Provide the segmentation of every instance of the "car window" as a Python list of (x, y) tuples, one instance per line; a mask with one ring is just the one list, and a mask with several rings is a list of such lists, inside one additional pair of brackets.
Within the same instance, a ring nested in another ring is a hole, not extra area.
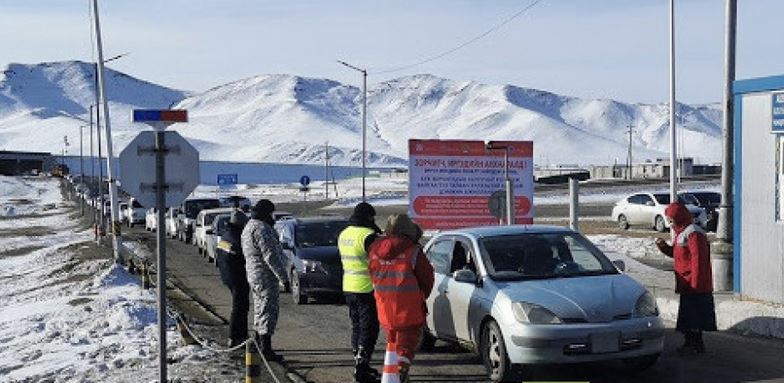
[(480, 242), (487, 261), (485, 265), (491, 277), (503, 280), (553, 278), (606, 274), (616, 274), (616, 270), (603, 254), (585, 238), (575, 233), (566, 232), (562, 233), (531, 233), (499, 236), (483, 238)]
[(670, 194), (658, 193), (657, 194), (653, 194), (657, 202), (662, 205), (666, 205), (670, 203)]
[(219, 208), (220, 206), (220, 201), (216, 199), (207, 199), (203, 200), (188, 200), (184, 202), (184, 208), (186, 217), (191, 219), (195, 218), (198, 213), (202, 210), (208, 209)]
[(430, 261), (436, 273), (448, 275), (450, 271), (450, 264), (453, 245), (453, 240), (445, 239), (437, 242), (430, 247), (427, 253), (427, 257)]
[[(648, 195), (644, 194), (640, 194), (639, 196), (639, 200), (641, 205), (646, 205), (650, 202), (653, 202), (653, 199)], [(657, 199), (658, 201), (658, 196)]]
[(326, 222), (302, 223), (296, 226), (294, 238), (297, 246), (305, 248), (329, 246), (337, 246), (337, 239), (340, 233), (348, 226), (348, 222), (344, 221), (328, 221)]
[(220, 236), (228, 230), (230, 217), (229, 215), (219, 215), (213, 222), (214, 234)]
[(693, 194), (689, 193), (683, 193), (678, 195), (678, 199), (680, 203), (693, 205), (696, 206), (700, 206), (700, 201)]
[(450, 262), (449, 275), (451, 275), (456, 271), (463, 269), (473, 270), (475, 274), (477, 271), (474, 258), (472, 254), (470, 244), (465, 241), (459, 240), (454, 242), (454, 246), (451, 253), (452, 254)]
[(643, 197), (647, 197), (647, 196), (639, 194), (636, 194), (628, 198), (629, 203), (634, 204), (641, 205), (645, 203)]

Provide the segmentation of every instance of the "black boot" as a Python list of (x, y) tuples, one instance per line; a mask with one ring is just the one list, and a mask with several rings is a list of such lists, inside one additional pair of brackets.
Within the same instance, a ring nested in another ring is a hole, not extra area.
[(355, 366), (353, 376), (356, 383), (381, 383), (381, 375), (375, 368), (370, 367), (370, 363), (372, 354), (372, 350), (367, 350), (361, 347), (360, 347), (355, 354)]
[(280, 355), (274, 352), (271, 345), (271, 334), (266, 334), (261, 336), (262, 344), (262, 354), (267, 361), (282, 362), (284, 358)]
[(694, 337), (694, 347), (695, 351), (699, 354), (701, 354), (705, 353), (705, 346), (702, 335), (702, 331), (697, 331), (695, 332)]
[(696, 341), (694, 331), (688, 330), (683, 333), (684, 337), (684, 342), (682, 346), (676, 349), (677, 353), (682, 356), (688, 356), (693, 355), (697, 353), (696, 345)]

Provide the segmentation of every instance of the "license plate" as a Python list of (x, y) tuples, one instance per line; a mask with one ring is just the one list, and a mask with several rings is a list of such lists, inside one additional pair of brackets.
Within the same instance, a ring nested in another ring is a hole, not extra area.
[(609, 333), (599, 333), (590, 335), (590, 339), (592, 346), (592, 353), (601, 353), (618, 352), (620, 348), (619, 345), (619, 333), (615, 332)]

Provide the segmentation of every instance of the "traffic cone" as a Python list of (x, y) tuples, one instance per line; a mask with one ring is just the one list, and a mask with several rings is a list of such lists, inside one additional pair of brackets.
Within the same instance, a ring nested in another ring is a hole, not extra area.
[(396, 350), (396, 346), (393, 342), (388, 342), (385, 356), (384, 361), (384, 365), (381, 383), (400, 383), (398, 371), (399, 371), (398, 362), (398, 358)]

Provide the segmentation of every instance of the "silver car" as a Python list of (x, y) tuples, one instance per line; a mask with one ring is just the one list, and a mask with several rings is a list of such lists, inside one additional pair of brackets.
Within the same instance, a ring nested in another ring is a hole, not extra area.
[(634, 369), (645, 369), (656, 363), (664, 343), (664, 328), (654, 297), (638, 282), (618, 270), (624, 268), (621, 261), (612, 262), (586, 238), (576, 232), (561, 227), (532, 225), (470, 228), (440, 233), (433, 237), (424, 249), (435, 270), (435, 286), (427, 300), (428, 314), (422, 345), (425, 350), (433, 345), (436, 338), (460, 343), (481, 355), (491, 380), (497, 382), (511, 380), (528, 364), (570, 363), (622, 359)]

